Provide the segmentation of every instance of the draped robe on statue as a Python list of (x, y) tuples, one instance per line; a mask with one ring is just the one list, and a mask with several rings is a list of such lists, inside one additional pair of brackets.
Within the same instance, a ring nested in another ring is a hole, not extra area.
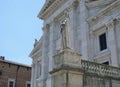
[(62, 38), (61, 42), (62, 46), (62, 49), (70, 48), (70, 43), (69, 30), (67, 21), (65, 20), (61, 25), (61, 34)]

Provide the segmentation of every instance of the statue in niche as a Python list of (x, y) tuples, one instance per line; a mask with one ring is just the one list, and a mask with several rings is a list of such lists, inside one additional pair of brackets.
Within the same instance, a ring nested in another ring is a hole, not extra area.
[(70, 41), (69, 32), (69, 28), (67, 20), (64, 20), (61, 25), (61, 34), (62, 38), (61, 42), (62, 46), (62, 49), (65, 49), (70, 48)]

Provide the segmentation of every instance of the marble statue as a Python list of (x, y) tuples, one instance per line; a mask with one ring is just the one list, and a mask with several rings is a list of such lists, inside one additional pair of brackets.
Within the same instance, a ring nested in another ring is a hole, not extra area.
[(65, 21), (61, 24), (61, 34), (62, 38), (61, 42), (62, 46), (62, 49), (70, 48), (69, 43), (70, 43), (69, 38), (69, 31), (67, 25), (68, 25), (67, 20), (63, 20)]

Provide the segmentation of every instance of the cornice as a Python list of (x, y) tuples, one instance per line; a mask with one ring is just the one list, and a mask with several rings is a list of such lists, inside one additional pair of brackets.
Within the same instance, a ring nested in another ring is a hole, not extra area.
[(120, 21), (120, 15), (116, 16), (113, 18), (109, 20), (103, 22), (99, 22), (89, 29), (93, 32), (96, 31), (96, 30), (101, 28), (104, 27), (110, 27), (112, 25), (113, 26), (116, 21)]
[(43, 38), (42, 36), (38, 43), (35, 47), (35, 49), (34, 47), (32, 51), (29, 55), (29, 57), (33, 58), (34, 56), (41, 52), (40, 49), (40, 48), (42, 45)]
[(87, 20), (89, 23), (93, 21), (95, 21), (100, 18), (106, 14), (110, 11), (114, 9), (115, 8), (120, 6), (120, 0), (116, 0), (116, 1), (112, 3), (112, 4), (108, 6), (97, 14), (96, 15), (89, 18)]
[(63, 2), (68, 1), (66, 0), (55, 0), (55, 1), (51, 3), (52, 4), (48, 6), (50, 7), (44, 8), (42, 9), (38, 15), (38, 18), (43, 19), (44, 19), (52, 14)]
[(97, 0), (91, 1), (93, 0), (84, 1), (86, 2), (86, 5), (88, 9), (97, 7), (109, 4), (115, 0)]

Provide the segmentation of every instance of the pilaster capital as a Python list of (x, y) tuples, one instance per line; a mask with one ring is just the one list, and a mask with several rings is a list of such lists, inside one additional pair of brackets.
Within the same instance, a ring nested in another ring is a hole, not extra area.
[(94, 33), (92, 30), (88, 33), (91, 35), (95, 34)]
[(114, 29), (115, 20), (112, 20), (106, 23), (105, 24), (108, 29)]
[(75, 0), (72, 4), (73, 8), (76, 9), (77, 8), (79, 4), (79, 0)]
[(117, 22), (118, 20), (120, 23), (120, 15), (115, 18)]
[(69, 18), (69, 13), (70, 9), (66, 9), (64, 12), (65, 17), (68, 18)]
[(49, 29), (50, 29), (50, 24), (46, 24), (42, 29), (44, 33), (45, 32)]
[(40, 63), (41, 61), (41, 59), (39, 59), (38, 58), (37, 63)]
[(68, 12), (76, 10), (79, 5), (80, 0), (79, 2), (79, 0), (74, 0), (76, 1), (73, 1), (71, 5), (69, 5), (71, 6), (66, 9)]
[(35, 67), (35, 62), (32, 62), (31, 66), (34, 67)]
[(58, 18), (54, 18), (53, 21), (54, 22), (56, 23), (58, 20)]

